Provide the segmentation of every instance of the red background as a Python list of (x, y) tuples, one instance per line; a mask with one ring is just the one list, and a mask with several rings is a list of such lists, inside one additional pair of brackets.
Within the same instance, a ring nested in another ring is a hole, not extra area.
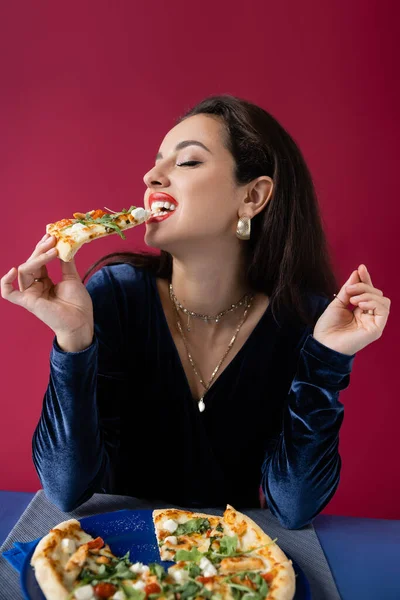
[[(231, 2), (129, 2), (32, 2), (15, 0), (2, 4), (0, 18), (0, 193), (2, 217), (0, 275), (25, 261), (44, 232), (46, 223), (99, 207), (120, 210), (130, 204), (143, 205), (143, 174), (151, 167), (164, 135), (174, 124), (174, 119), (204, 96), (227, 92), (254, 101), (272, 113), (299, 143), (313, 174), (339, 280), (344, 284), (353, 269), (365, 262), (375, 286), (392, 299), (392, 311), (382, 337), (356, 355), (349, 388), (340, 397), (346, 408), (341, 435), (342, 475), (338, 491), (325, 513), (400, 519), (398, 451), (400, 414), (398, 388), (398, 229), (399, 109), (397, 20), (389, 3), (293, 1), (240, 3), (236, 9)], [(1, 388), (0, 489), (34, 491), (40, 486), (31, 459), (31, 438), (38, 419), (49, 375), (49, 357), (53, 334), (45, 325), (23, 309), (1, 299), (0, 306), (2, 384)], [(84, 247), (75, 260), (81, 275), (98, 257), (118, 249), (144, 248), (142, 228), (128, 232), (126, 242), (114, 236)], [(60, 276), (58, 260), (49, 267), (56, 281)]]

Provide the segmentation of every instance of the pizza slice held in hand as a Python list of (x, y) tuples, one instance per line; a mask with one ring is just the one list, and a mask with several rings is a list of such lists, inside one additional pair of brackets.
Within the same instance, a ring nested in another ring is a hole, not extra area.
[(90, 211), (86, 213), (74, 213), (73, 218), (65, 219), (46, 225), (46, 232), (57, 239), (56, 247), (58, 251), (58, 257), (65, 262), (70, 262), (82, 245), (111, 234), (118, 234), (122, 239), (126, 239), (123, 231), (144, 223), (151, 216), (151, 212), (143, 208), (131, 206), (128, 210), (124, 209), (120, 212), (106, 212), (100, 209)]

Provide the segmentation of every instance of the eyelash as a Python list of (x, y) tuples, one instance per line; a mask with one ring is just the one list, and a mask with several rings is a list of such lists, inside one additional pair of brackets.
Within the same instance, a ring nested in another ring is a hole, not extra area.
[(201, 164), (200, 161), (190, 161), (182, 163), (177, 163), (177, 166), (181, 166), (190, 165), (195, 166), (193, 165)]

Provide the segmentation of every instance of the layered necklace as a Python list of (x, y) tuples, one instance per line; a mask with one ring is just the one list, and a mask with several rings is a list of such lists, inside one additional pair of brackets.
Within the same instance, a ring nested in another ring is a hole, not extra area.
[[(254, 294), (245, 294), (236, 304), (232, 304), (230, 307), (216, 315), (206, 315), (187, 310), (178, 300), (173, 291), (172, 282), (169, 287), (170, 298), (176, 313), (177, 319), (177, 326), (181, 336), (191, 365), (195, 373), (205, 390), (198, 402), (199, 411), (203, 412), (205, 409), (204, 397), (211, 385), (220, 367), (230, 351), (245, 320), (254, 298)], [(235, 310), (243, 305), (246, 307), (242, 318), (232, 337), (226, 350), (215, 368), (209, 381), (205, 384), (204, 380), (195, 364), (188, 347), (187, 341), (182, 328), (179, 317), (179, 309), (188, 316), (187, 327), (187, 331), (190, 331), (190, 317), (198, 318), (204, 321), (218, 323), (224, 315)]]

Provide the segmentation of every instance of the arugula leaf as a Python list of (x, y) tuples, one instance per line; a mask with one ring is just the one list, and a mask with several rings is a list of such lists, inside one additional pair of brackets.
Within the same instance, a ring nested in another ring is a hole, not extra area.
[(154, 575), (161, 581), (167, 576), (166, 572), (162, 566), (156, 563), (150, 563), (149, 566), (150, 572)]
[(221, 523), (219, 523), (215, 529), (217, 530), (215, 531), (223, 532), (224, 532), (224, 531), (223, 527)]
[(210, 521), (206, 518), (193, 518), (182, 524), (179, 524), (174, 534), (176, 536), (187, 534), (198, 533), (204, 533), (211, 528)]
[[(230, 587), (235, 600), (264, 600), (269, 592), (269, 586), (259, 572), (249, 571), (241, 571), (227, 577), (222, 581), (227, 582)], [(247, 578), (257, 586), (256, 591), (247, 586), (238, 584), (232, 581), (232, 577), (238, 577), (243, 581), (245, 577)]]
[(132, 598), (134, 600), (144, 600), (146, 596), (146, 593), (142, 590), (136, 590), (136, 589), (122, 583), (121, 582), (121, 586), (124, 592), (128, 599)]
[(201, 559), (204, 555), (195, 547), (193, 547), (190, 551), (186, 550), (177, 550), (175, 554), (175, 562), (184, 561), (191, 561), (197, 563), (199, 563)]
[(197, 564), (189, 564), (184, 567), (188, 572), (190, 577), (193, 578), (193, 579), (202, 574), (202, 572), (200, 568)]
[(220, 539), (220, 552), (218, 552), (222, 555), (229, 556), (233, 556), (236, 552), (237, 547), (238, 539), (236, 535), (232, 536), (225, 536)]
[(180, 599), (183, 600), (187, 599), (191, 597), (196, 597), (203, 586), (199, 582), (191, 581), (186, 582), (175, 590), (175, 593), (180, 593)]

